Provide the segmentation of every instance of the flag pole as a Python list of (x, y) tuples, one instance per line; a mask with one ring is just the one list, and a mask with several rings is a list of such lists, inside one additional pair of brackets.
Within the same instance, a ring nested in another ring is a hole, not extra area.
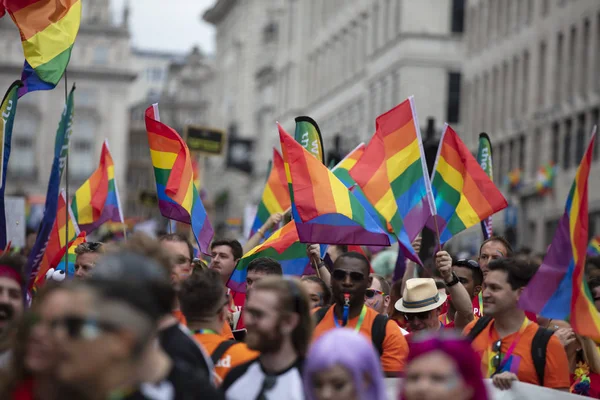
[[(68, 277), (69, 273), (68, 270), (68, 266), (69, 234), (69, 206), (70, 208), (69, 199), (69, 156), (68, 151), (65, 158), (65, 201), (66, 205), (65, 214), (65, 260), (64, 264), (65, 270), (65, 277)], [(65, 69), (64, 78), (64, 83), (65, 105), (68, 101), (68, 82), (67, 69)]]

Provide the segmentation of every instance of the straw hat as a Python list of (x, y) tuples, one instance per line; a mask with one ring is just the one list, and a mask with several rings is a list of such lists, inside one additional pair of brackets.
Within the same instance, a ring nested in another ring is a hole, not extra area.
[(405, 313), (418, 313), (436, 309), (446, 302), (447, 296), (445, 293), (440, 293), (433, 278), (414, 278), (406, 281), (406, 286), (402, 298), (395, 303), (395, 309)]

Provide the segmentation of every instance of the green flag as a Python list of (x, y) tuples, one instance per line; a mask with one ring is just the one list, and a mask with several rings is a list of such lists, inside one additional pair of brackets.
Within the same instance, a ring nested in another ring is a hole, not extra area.
[(299, 143), (308, 151), (323, 163), (325, 163), (322, 139), (320, 130), (316, 122), (311, 118), (307, 116), (300, 116), (295, 118), (296, 125), (294, 139)]

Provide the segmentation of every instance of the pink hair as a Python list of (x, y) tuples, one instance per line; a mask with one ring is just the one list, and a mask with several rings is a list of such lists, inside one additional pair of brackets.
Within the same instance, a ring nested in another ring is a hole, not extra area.
[[(411, 342), (409, 356), (407, 362), (407, 367), (414, 360), (431, 352), (440, 351), (452, 359), (456, 365), (457, 369), (466, 385), (473, 389), (473, 393), (472, 400), (488, 400), (488, 396), (481, 372), (481, 360), (477, 353), (473, 350), (470, 343), (466, 340), (455, 335), (449, 336), (445, 334), (431, 337), (421, 341), (418, 340)], [(401, 387), (399, 400), (405, 400), (404, 392)]]

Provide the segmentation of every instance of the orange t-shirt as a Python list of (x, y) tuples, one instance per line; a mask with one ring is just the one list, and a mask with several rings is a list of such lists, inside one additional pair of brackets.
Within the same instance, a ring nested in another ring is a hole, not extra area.
[[(398, 373), (403, 371), (407, 357), (409, 352), (409, 348), (406, 340), (398, 326), (393, 320), (389, 320), (386, 326), (386, 333), (383, 345), (383, 353), (381, 357), (381, 363), (384, 371), (390, 373)], [(321, 321), (316, 327), (313, 334), (313, 341), (328, 331), (335, 328), (333, 309), (332, 305)], [(372, 341), (372, 336), (371, 331), (374, 320), (378, 313), (368, 307), (362, 326), (360, 328), (360, 333)], [(355, 328), (360, 317), (358, 316), (348, 321), (346, 328)]]
[[(231, 345), (215, 365), (215, 372), (219, 378), (219, 384), (223, 381), (230, 370), (259, 356), (259, 352), (248, 349), (245, 343), (240, 343), (242, 342)], [(195, 340), (203, 346), (209, 354), (213, 353), (221, 343), (227, 340), (221, 335), (210, 333), (196, 333), (194, 336)]]
[[(532, 341), (539, 327), (536, 322), (529, 322), (502, 370), (514, 373), (521, 382), (540, 386), (531, 354)], [(544, 387), (559, 389), (568, 389), (570, 385), (569, 363), (564, 348), (556, 336), (552, 336), (547, 345), (544, 378)], [(490, 345), (499, 340), (499, 336), (491, 321), (486, 327), (472, 342), (473, 349), (482, 357), (482, 374), (489, 379), (487, 353)], [(502, 339), (501, 352), (504, 356), (520, 333), (516, 332)], [(473, 321), (465, 327), (463, 333), (467, 336), (477, 321)], [(490, 328), (492, 331), (490, 336)]]
[[(225, 340), (233, 340), (234, 338), (231, 328), (228, 322), (226, 321), (225, 321), (222, 328), (221, 335)], [(173, 310), (172, 315), (182, 324), (186, 326), (187, 326), (187, 322), (185, 317), (181, 311), (179, 310)]]

